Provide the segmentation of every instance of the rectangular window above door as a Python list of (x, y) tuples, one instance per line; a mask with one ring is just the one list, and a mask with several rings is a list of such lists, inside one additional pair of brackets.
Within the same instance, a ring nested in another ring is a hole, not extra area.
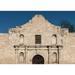
[(41, 35), (35, 35), (35, 44), (41, 44)]

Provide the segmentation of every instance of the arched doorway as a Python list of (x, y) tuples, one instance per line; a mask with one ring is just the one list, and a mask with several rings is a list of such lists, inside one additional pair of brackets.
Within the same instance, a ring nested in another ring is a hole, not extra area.
[(44, 57), (40, 55), (35, 55), (32, 60), (32, 64), (44, 64)]

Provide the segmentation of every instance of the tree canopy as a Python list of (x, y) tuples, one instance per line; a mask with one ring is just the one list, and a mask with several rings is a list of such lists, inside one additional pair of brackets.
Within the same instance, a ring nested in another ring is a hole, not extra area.
[(61, 28), (68, 28), (69, 30), (69, 32), (75, 32), (74, 25), (72, 25), (69, 21), (63, 20), (65, 21), (62, 21), (60, 25), (61, 25)]

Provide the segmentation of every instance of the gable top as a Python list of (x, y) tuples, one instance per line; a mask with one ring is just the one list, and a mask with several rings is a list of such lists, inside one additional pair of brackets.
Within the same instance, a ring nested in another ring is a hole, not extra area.
[(55, 26), (55, 25), (51, 23), (46, 19), (45, 18), (43, 15), (34, 15), (36, 16), (32, 17), (33, 18), (26, 23), (20, 26), (16, 26), (16, 28), (13, 28), (8, 31), (11, 32), (9, 31), (14, 31), (18, 32), (20, 30), (28, 28), (38, 24), (39, 25), (45, 25), (49, 28), (54, 28), (56, 31), (58, 27), (60, 30), (60, 26)]
[(49, 23), (51, 26), (58, 27), (56, 26), (51, 23), (46, 19), (45, 18), (43, 15), (37, 15), (39, 14), (35, 15), (34, 15), (31, 20), (30, 20), (25, 24), (21, 26), (26, 26), (27, 25), (35, 22), (40, 23), (42, 22)]

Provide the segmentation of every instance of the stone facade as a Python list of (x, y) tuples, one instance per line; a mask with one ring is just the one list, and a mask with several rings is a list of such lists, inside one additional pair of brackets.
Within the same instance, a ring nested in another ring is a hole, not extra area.
[(1, 33), (0, 36), (0, 63), (3, 64), (33, 64), (31, 63), (36, 64), (41, 64), (39, 63), (44, 64), (75, 64), (75, 41), (74, 43), (75, 39), (75, 33), (70, 33), (69, 34), (68, 29), (62, 28), (64, 29), (60, 28), (62, 27), (56, 26), (50, 23), (41, 15), (35, 15), (29, 22), (25, 24), (20, 26), (19, 28), (19, 26), (15, 28), (11, 28), (8, 33)]

